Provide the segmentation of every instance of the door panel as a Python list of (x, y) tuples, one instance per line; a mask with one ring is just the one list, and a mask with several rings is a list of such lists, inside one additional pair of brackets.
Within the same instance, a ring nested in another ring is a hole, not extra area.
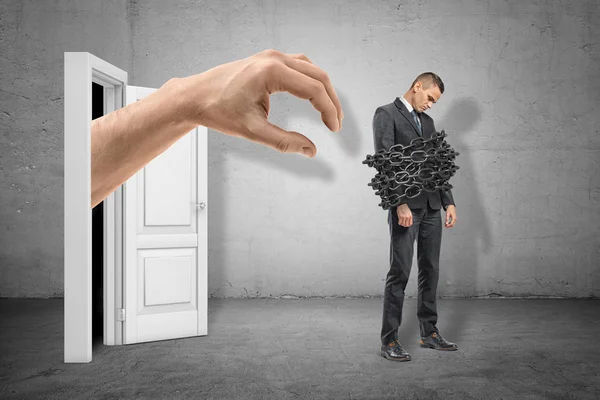
[[(124, 344), (202, 335), (207, 334), (207, 225), (206, 208), (196, 207), (200, 202), (206, 203), (207, 185), (206, 128), (199, 127), (190, 132), (157, 157), (124, 184), (124, 233), (125, 237), (124, 276), (124, 305), (125, 311)], [(151, 94), (155, 89), (127, 87), (127, 104)]]
[(190, 206), (190, 200), (195, 202), (196, 168), (192, 167), (192, 160), (196, 160), (195, 146), (192, 146), (192, 139), (196, 138), (193, 134), (185, 136), (178, 141), (166, 152), (161, 154), (146, 167), (143, 173), (143, 187), (145, 203), (143, 207), (144, 215), (143, 223), (141, 227), (143, 233), (144, 227), (158, 226), (162, 227), (177, 226), (191, 227), (190, 232), (195, 232), (196, 224), (192, 217), (196, 215)]
[[(197, 271), (196, 254), (195, 249), (184, 249), (187, 254), (183, 254), (179, 248), (174, 250), (164, 251), (164, 255), (154, 254), (158, 251), (150, 251), (144, 252), (140, 251), (141, 261), (143, 268), (140, 268), (141, 285), (144, 289), (143, 293), (143, 299), (140, 299), (140, 303), (147, 307), (162, 305), (191, 304), (195, 305), (195, 279)], [(143, 308), (139, 312), (141, 313), (145, 312)]]

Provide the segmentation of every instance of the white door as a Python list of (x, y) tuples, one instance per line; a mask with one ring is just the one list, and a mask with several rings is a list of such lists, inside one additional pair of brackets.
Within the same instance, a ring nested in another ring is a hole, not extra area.
[[(183, 137), (163, 153), (153, 160), (123, 185), (123, 344), (205, 335), (207, 334), (207, 211), (206, 207), (207, 191), (207, 128), (198, 127)], [(130, 104), (152, 93), (155, 89), (127, 86), (126, 103)]]

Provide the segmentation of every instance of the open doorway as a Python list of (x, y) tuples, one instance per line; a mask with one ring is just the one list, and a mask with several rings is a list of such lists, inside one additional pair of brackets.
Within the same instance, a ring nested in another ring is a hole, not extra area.
[[(92, 361), (92, 347), (102, 338), (103, 345), (110, 346), (207, 334), (207, 215), (204, 202), (207, 196), (207, 129), (196, 130), (166, 152), (144, 177), (132, 177), (95, 208), (90, 208), (91, 190), (91, 120), (123, 107), (126, 99), (132, 104), (157, 89), (127, 86), (127, 73), (87, 52), (65, 52), (64, 75), (64, 166), (64, 359), (66, 363), (87, 363)], [(169, 185), (176, 184), (178, 196), (173, 196), (174, 190), (166, 198), (163, 190), (144, 190), (149, 186), (159, 189), (167, 177)], [(138, 224), (140, 215), (154, 223)], [(171, 258), (178, 262), (178, 268), (168, 268)], [(148, 308), (150, 312), (140, 312), (138, 303)], [(186, 280), (183, 272), (189, 271), (193, 278)], [(171, 180), (174, 165), (178, 171)], [(181, 302), (181, 293), (186, 294), (185, 302)], [(153, 294), (148, 301), (147, 293)]]
[[(103, 340), (104, 325), (104, 311), (103, 313), (104, 295), (103, 279), (104, 273), (104, 202), (101, 202), (92, 209), (92, 341), (94, 346), (102, 344)], [(92, 81), (92, 120), (100, 117), (104, 115), (104, 87)]]
[(90, 208), (91, 190), (91, 126), (92, 120), (122, 107), (127, 83), (127, 73), (87, 52), (64, 52), (64, 59), (64, 266), (64, 362), (69, 363), (87, 363), (92, 361), (93, 332), (102, 332), (103, 345), (122, 345), (121, 293), (122, 235), (122, 188), (118, 189), (109, 195), (97, 209)]

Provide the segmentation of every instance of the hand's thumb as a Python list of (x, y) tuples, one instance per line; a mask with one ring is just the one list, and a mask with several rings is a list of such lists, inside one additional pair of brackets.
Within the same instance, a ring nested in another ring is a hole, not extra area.
[(263, 142), (265, 144), (283, 153), (297, 153), (302, 154), (308, 157), (314, 157), (316, 154), (316, 145), (305, 136), (297, 132), (291, 131), (286, 131), (279, 127), (265, 120), (264, 131), (259, 135)]

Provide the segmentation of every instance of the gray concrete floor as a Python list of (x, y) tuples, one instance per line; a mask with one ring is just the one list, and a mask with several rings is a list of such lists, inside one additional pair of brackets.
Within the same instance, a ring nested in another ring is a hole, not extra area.
[(400, 330), (401, 341), (413, 356), (413, 362), (395, 363), (382, 359), (378, 353), (382, 299), (323, 299), (293, 300), (267, 299), (241, 300), (211, 300), (209, 304), (209, 336), (117, 347), (95, 345), (92, 364), (63, 364), (63, 300), (0, 300), (0, 399), (6, 399), (381, 399), (600, 399), (600, 300), (439, 300), (440, 321), (438, 325), (443, 335), (460, 346), (459, 352), (445, 352), (418, 348), (418, 327), (415, 314), (415, 301), (408, 298), (405, 304), (405, 322)]

